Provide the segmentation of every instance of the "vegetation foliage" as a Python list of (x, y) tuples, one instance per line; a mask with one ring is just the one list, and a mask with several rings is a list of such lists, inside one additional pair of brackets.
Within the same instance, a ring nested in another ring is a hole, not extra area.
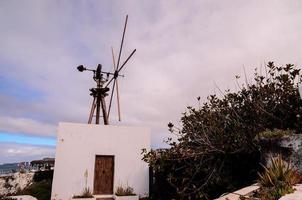
[(81, 194), (82, 195), (74, 195), (73, 198), (93, 198), (92, 192), (91, 192), (90, 188), (86, 187), (85, 187)]
[(271, 161), (269, 168), (264, 166), (265, 170), (263, 174), (259, 174), (260, 195), (261, 199), (272, 200), (278, 199), (286, 194), (294, 192), (294, 190), (293, 186), (301, 181), (301, 176), (298, 172), (298, 171), (293, 168), (290, 163), (285, 163), (280, 155), (276, 158), (272, 158)]
[(294, 134), (294, 131), (289, 130), (285, 130), (275, 129), (273, 130), (266, 130), (263, 132), (259, 133), (259, 137), (262, 139), (279, 139), (285, 136), (290, 136)]
[(49, 200), (51, 197), (51, 190), (52, 184), (53, 170), (41, 171), (35, 172), (35, 174), (33, 178), (33, 183), (21, 191), (18, 192), (17, 195), (30, 195), (35, 197), (39, 200)]
[(133, 188), (128, 186), (125, 188), (121, 187), (123, 186), (118, 186), (120, 187), (117, 187), (115, 194), (118, 196), (135, 196), (136, 194), (135, 195), (134, 190)]
[(53, 178), (53, 170), (47, 170), (43, 171), (36, 171), (34, 175), (33, 180), (35, 182), (39, 182), (45, 180), (52, 180)]
[(254, 76), (254, 82), (242, 85), (238, 83), (239, 76), (236, 76), (239, 88), (237, 92), (226, 91), (221, 93), (224, 97), (220, 98), (215, 94), (209, 96), (206, 102), (197, 108), (188, 107), (181, 119), (181, 128), (175, 127), (172, 123), (168, 124), (169, 130), (178, 136), (178, 141), (168, 140), (170, 148), (157, 151), (144, 152), (144, 159), (152, 167), (155, 180), (151, 193), (151, 198), (156, 199), (213, 199), (223, 193), (251, 183), (257, 178), (257, 174), (262, 168), (260, 164), (261, 158), (261, 147), (259, 143), (259, 133), (275, 129), (282, 130), (289, 130), (295, 134), (301, 133), (302, 127), (302, 101), (299, 96), (298, 85), (302, 80), (300, 69), (291, 64), (284, 66), (276, 67), (273, 62), (269, 62), (263, 76), (256, 68)]
[(73, 198), (93, 198), (92, 192), (88, 186), (87, 187), (88, 177), (88, 170), (86, 169), (84, 173), (85, 185), (85, 186), (81, 194), (82, 195), (74, 195)]
[(49, 200), (51, 197), (51, 191), (52, 181), (50, 180), (42, 180), (44, 181), (34, 182), (29, 186), (20, 192), (20, 195), (30, 195), (37, 198), (39, 200)]

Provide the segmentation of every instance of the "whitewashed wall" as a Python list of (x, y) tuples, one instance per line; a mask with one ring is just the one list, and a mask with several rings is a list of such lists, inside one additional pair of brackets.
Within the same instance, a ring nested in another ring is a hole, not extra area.
[(150, 131), (148, 128), (140, 127), (106, 126), (102, 125), (65, 123), (60, 123), (58, 128), (56, 154), (52, 191), (52, 199), (60, 199), (65, 200), (70, 199), (74, 195), (79, 195), (85, 186), (85, 181), (84, 172), (88, 169), (88, 187), (93, 191), (95, 155), (115, 155), (114, 174), (114, 190), (120, 185), (133, 187), (137, 194), (144, 195), (149, 192), (149, 172), (148, 165), (142, 161), (141, 149), (145, 148), (150, 151)]

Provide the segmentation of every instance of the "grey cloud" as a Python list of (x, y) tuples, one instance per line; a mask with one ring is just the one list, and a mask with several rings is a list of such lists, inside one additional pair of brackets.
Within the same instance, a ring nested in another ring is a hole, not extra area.
[(11, 143), (6, 143), (0, 142), (0, 147), (1, 145), (0, 152), (0, 163), (10, 163), (24, 161), (30, 161), (47, 157), (54, 157), (55, 153), (55, 149), (53, 147), (41, 146), (31, 145), (27, 145)]
[(11, 133), (21, 133), (37, 135), (48, 136), (54, 136), (56, 131), (56, 127), (42, 122), (26, 118), (17, 118), (4, 116), (0, 116), (0, 131)]

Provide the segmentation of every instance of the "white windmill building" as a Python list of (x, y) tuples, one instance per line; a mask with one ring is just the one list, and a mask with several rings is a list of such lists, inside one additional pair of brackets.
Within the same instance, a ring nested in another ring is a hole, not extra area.
[[(118, 186), (129, 186), (133, 188), (135, 193), (141, 196), (147, 195), (149, 191), (149, 169), (148, 164), (142, 161), (142, 149), (150, 150), (150, 129), (143, 127), (135, 127), (115, 126), (109, 125), (109, 116), (112, 104), (113, 95), (116, 87), (117, 94), (119, 117), (120, 120), (118, 85), (117, 78), (122, 75), (118, 74), (136, 51), (135, 49), (122, 65), (120, 62), (128, 16), (126, 18), (117, 64), (115, 67), (114, 55), (112, 53), (115, 68), (114, 72), (103, 72), (100, 64), (96, 70), (87, 69), (82, 65), (78, 67), (78, 71), (93, 71), (93, 77), (97, 84), (97, 87), (90, 90), (91, 94), (94, 98), (89, 117), (88, 124), (64, 123), (59, 124), (57, 135), (57, 142), (55, 164), (52, 191), (52, 199), (59, 199), (66, 200), (80, 194), (85, 188), (89, 188), (95, 199), (100, 199), (107, 198), (111, 199), (115, 198), (115, 192)], [(109, 104), (107, 109), (105, 98), (108, 94), (110, 84), (112, 84)], [(99, 120), (101, 116), (101, 110), (104, 123), (104, 125), (99, 125)], [(96, 124), (91, 124), (96, 111), (95, 120)]]

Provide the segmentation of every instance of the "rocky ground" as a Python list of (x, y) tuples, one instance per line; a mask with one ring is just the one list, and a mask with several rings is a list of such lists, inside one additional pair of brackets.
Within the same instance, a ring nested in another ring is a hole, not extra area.
[(33, 179), (34, 173), (20, 173), (18, 172), (16, 173), (0, 177), (0, 195), (14, 194), (17, 192), (22, 190), (27, 186), (31, 184)]
[(21, 200), (38, 200), (36, 198), (29, 195), (20, 195), (18, 196), (11, 196), (12, 199)]

